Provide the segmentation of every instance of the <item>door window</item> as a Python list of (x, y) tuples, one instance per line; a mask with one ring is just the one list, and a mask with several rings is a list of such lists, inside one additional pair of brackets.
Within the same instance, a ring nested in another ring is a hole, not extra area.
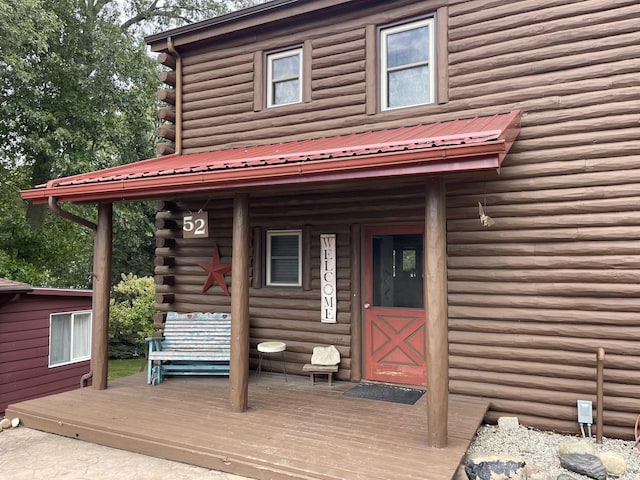
[(383, 307), (418, 308), (423, 308), (423, 236), (419, 234), (387, 234), (387, 235), (372, 235), (372, 301), (374, 306)]

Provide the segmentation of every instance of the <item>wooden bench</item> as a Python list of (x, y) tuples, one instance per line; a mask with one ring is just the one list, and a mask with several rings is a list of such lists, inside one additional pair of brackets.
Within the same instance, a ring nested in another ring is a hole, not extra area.
[(229, 375), (231, 315), (226, 313), (186, 313), (168, 312), (165, 323), (163, 337), (156, 337), (147, 339), (149, 345), (148, 354), (148, 374), (147, 383), (156, 385), (162, 382), (167, 375)]
[(326, 374), (328, 378), (328, 383), (331, 387), (333, 373), (338, 372), (339, 365), (324, 365), (308, 364), (303, 365), (303, 371), (310, 373), (310, 380), (312, 384), (315, 384), (315, 375), (320, 374)]

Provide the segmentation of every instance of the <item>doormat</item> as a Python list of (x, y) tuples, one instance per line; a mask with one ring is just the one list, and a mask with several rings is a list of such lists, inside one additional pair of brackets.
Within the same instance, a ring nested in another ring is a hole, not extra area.
[(392, 386), (383, 384), (367, 383), (360, 383), (343, 394), (347, 396), (374, 400), (378, 400), (398, 403), (410, 405), (415, 404), (422, 396), (426, 392), (423, 390)]

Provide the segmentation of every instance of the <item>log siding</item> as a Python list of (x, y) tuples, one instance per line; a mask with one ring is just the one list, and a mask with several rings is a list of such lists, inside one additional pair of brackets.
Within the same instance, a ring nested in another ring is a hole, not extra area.
[[(637, 242), (640, 224), (637, 206), (640, 143), (637, 138), (638, 113), (634, 106), (640, 99), (637, 52), (640, 35), (630, 24), (640, 13), (636, 2), (549, 2), (549, 7), (532, 9), (540, 2), (522, 2), (494, 9), (472, 10), (477, 1), (450, 6), (450, 104), (473, 97), (473, 109), (496, 102), (523, 109), (521, 133), (500, 172), (448, 185), (448, 236), (450, 392), (491, 398), (489, 422), (504, 414), (517, 414), (522, 422), (541, 428), (576, 431), (576, 399), (596, 400), (595, 372), (597, 348), (605, 348), (604, 435), (627, 437), (640, 403), (632, 388), (640, 379), (640, 367), (634, 360), (638, 356), (640, 253)], [(477, 201), (483, 202), (496, 224), (487, 230), (477, 220)], [(489, 19), (495, 9), (503, 13), (499, 18)]]
[[(372, 2), (357, 15), (341, 10), (340, 17), (282, 24), (257, 36), (235, 37), (215, 48), (202, 47), (184, 53), (184, 153), (246, 145), (279, 142), (522, 110), (521, 132), (499, 171), (446, 177), (447, 253), (450, 393), (486, 397), (492, 403), (486, 420), (495, 421), (500, 415), (517, 415), (523, 424), (576, 433), (576, 399), (596, 400), (596, 351), (605, 348), (604, 435), (629, 438), (640, 404), (634, 389), (640, 382), (640, 247), (640, 194), (640, 142), (638, 138), (640, 91), (640, 61), (638, 57), (640, 5), (635, 0), (533, 1), (431, 1)], [(354, 348), (352, 335), (360, 329), (361, 313), (352, 297), (361, 282), (354, 233), (367, 224), (424, 224), (424, 183), (408, 179), (375, 184), (323, 185), (315, 192), (267, 191), (249, 195), (252, 261), (258, 257), (265, 228), (308, 228), (311, 233), (311, 290), (266, 287), (252, 275), (264, 267), (251, 264), (250, 304), (252, 356), (259, 341), (277, 339), (287, 341), (287, 366), (300, 374), (315, 344), (336, 344), (343, 358), (338, 379), (359, 379), (360, 353)], [(439, 10), (447, 13), (447, 102), (380, 113), (368, 101), (374, 92), (371, 35), (379, 25), (432, 14)], [(205, 274), (195, 263), (209, 260), (216, 240), (225, 263), (230, 263), (232, 198), (222, 198), (209, 210), (212, 239), (182, 239), (179, 230), (159, 229), (156, 276), (175, 276), (175, 285), (158, 284), (159, 310), (229, 310), (229, 300), (217, 286), (201, 294)], [(272, 110), (255, 108), (254, 53), (306, 42), (311, 44), (311, 101)], [(319, 234), (337, 233), (338, 324), (320, 324)], [(201, 208), (206, 198), (179, 200), (174, 208), (160, 211), (157, 217), (179, 222), (183, 211)], [(478, 201), (496, 223), (487, 229), (478, 220)], [(173, 293), (173, 304), (160, 301)], [(162, 244), (175, 238), (175, 246)]]
[[(336, 378), (348, 381), (351, 377), (351, 338), (352, 322), (351, 281), (352, 255), (351, 230), (357, 222), (394, 221), (396, 216), (412, 223), (424, 222), (424, 190), (420, 185), (410, 185), (407, 191), (398, 192), (391, 188), (378, 192), (354, 192), (351, 196), (321, 195), (295, 195), (272, 198), (250, 199), (251, 243), (264, 242), (264, 238), (255, 239), (269, 229), (301, 228), (310, 239), (311, 265), (303, 265), (303, 271), (308, 269), (311, 277), (309, 290), (299, 287), (268, 287), (254, 275), (265, 267), (255, 265), (255, 249), (251, 248), (250, 274), (252, 287), (250, 291), (251, 345), (252, 366), (257, 358), (256, 345), (262, 341), (281, 340), (287, 343), (286, 359), (288, 372), (302, 374), (302, 367), (309, 361), (314, 345), (335, 345), (340, 351), (342, 362)], [(177, 229), (158, 229), (158, 239), (175, 238), (175, 247), (158, 247), (155, 254), (161, 259), (174, 257), (174, 262), (156, 261), (156, 275), (157, 307), (159, 311), (229, 311), (231, 301), (216, 284), (203, 295), (201, 289), (207, 275), (196, 263), (209, 261), (217, 242), (223, 264), (231, 262), (232, 221), (230, 200), (219, 200), (214, 206), (208, 207), (211, 237), (206, 239), (182, 239)], [(337, 301), (337, 324), (320, 323), (321, 288), (320, 271), (320, 237), (322, 233), (336, 233)], [(178, 225), (184, 213), (201, 208), (205, 201), (180, 201), (172, 204), (173, 210), (160, 211), (157, 215), (160, 224)], [(398, 198), (406, 205), (400, 213), (397, 207), (389, 208)], [(313, 214), (318, 203), (322, 201), (324, 216)], [(164, 284), (163, 280), (169, 276), (175, 278), (175, 285)], [(171, 303), (162, 303), (165, 294), (173, 294)], [(161, 330), (163, 315), (156, 318), (156, 327)]]

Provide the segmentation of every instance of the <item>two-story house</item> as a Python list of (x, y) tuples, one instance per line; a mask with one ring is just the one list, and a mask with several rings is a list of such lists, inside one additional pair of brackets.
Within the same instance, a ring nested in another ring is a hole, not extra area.
[[(287, 373), (300, 373), (316, 345), (336, 345), (342, 357), (338, 378), (350, 382), (371, 381), (427, 386), (430, 418), (446, 409), (448, 393), (485, 397), (492, 401), (487, 421), (516, 414), (523, 423), (545, 429), (577, 431), (576, 400), (597, 400), (596, 355), (604, 348), (603, 412), (605, 436), (629, 437), (640, 403), (636, 390), (640, 379), (640, 213), (638, 209), (640, 177), (640, 61), (638, 55), (640, 4), (630, 1), (360, 0), (276, 0), (224, 16), (150, 36), (147, 41), (165, 68), (163, 80), (159, 157), (124, 166), (56, 180), (22, 194), (33, 202), (92, 202), (101, 205), (97, 233), (100, 269), (108, 269), (111, 202), (136, 199), (159, 199), (156, 274), (160, 328), (164, 311), (219, 311), (232, 313), (231, 404), (237, 412), (247, 409), (246, 374), (257, 357), (255, 344), (267, 340), (286, 341)], [(232, 268), (227, 277), (231, 297), (216, 283), (204, 289), (208, 273), (197, 264), (210, 261), (215, 252)], [(94, 386), (106, 388), (104, 353), (94, 347)], [(94, 305), (94, 329), (105, 332), (105, 303)], [(430, 426), (430, 442), (437, 445), (446, 434), (446, 423)]]

